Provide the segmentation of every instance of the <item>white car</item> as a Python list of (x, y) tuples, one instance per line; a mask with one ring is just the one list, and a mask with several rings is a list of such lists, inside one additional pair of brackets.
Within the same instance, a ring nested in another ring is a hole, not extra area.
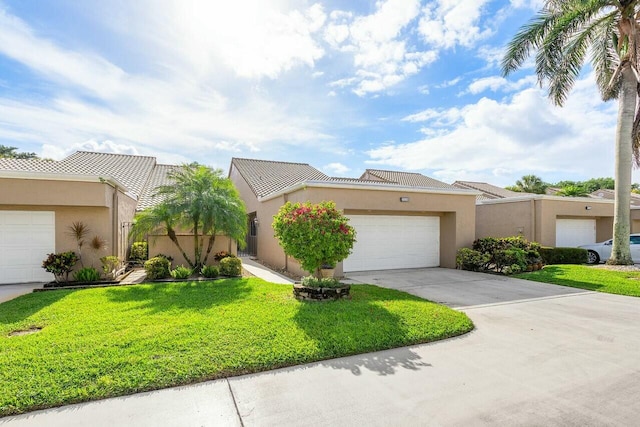
[[(579, 248), (588, 249), (588, 264), (596, 264), (607, 261), (611, 255), (613, 238), (608, 240), (603, 242), (592, 244), (579, 246)], [(640, 263), (640, 233), (630, 234), (630, 243), (631, 257), (635, 263)]]

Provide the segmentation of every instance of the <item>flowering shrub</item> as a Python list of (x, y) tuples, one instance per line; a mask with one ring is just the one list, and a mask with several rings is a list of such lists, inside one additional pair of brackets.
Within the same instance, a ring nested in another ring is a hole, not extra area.
[(331, 268), (348, 256), (354, 244), (356, 232), (348, 223), (348, 219), (337, 210), (334, 202), (329, 201), (316, 204), (287, 202), (274, 217), (273, 225), (274, 233), (285, 253), (299, 261), (303, 269), (313, 274), (318, 274), (320, 268), (324, 266)]
[(43, 261), (42, 266), (46, 271), (54, 274), (56, 282), (64, 281), (68, 281), (69, 274), (79, 259), (76, 253), (72, 251), (68, 251), (56, 254), (52, 253), (47, 255), (47, 258)]

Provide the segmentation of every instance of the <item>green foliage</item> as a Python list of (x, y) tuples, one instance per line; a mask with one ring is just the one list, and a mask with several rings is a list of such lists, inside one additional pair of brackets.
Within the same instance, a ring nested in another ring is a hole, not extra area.
[(219, 269), (215, 266), (204, 266), (201, 271), (202, 276), (206, 278), (215, 278), (219, 276)]
[(39, 157), (33, 152), (21, 152), (23, 153), (16, 152), (17, 147), (9, 147), (11, 146), (0, 145), (0, 158), (4, 158), (27, 159), (36, 159)]
[[(301, 303), (294, 298), (290, 286), (268, 283), (256, 278), (194, 282), (180, 282), (91, 289), (87, 290), (30, 293), (0, 305), (0, 372), (4, 380), (0, 382), (0, 417), (49, 407), (100, 399), (256, 372), (345, 356), (425, 343), (460, 335), (474, 328), (471, 320), (463, 313), (396, 290), (367, 285), (351, 285), (351, 300), (320, 304)], [(43, 332), (23, 337), (7, 337), (10, 331), (44, 325)], [(384, 370), (403, 366), (404, 362), (391, 357), (384, 360)]]
[(170, 271), (171, 277), (172, 277), (176, 279), (187, 279), (192, 274), (192, 270), (183, 266), (184, 265), (181, 265)]
[(63, 253), (53, 254), (55, 253), (48, 254), (47, 258), (43, 261), (42, 266), (46, 271), (54, 274), (56, 282), (64, 281), (68, 281), (68, 276), (79, 259), (76, 253), (72, 251), (62, 252)]
[[(517, 248), (512, 248), (508, 249), (497, 250), (494, 255), (496, 272), (502, 272), (506, 274), (510, 274), (517, 273), (526, 269), (528, 263), (527, 258), (527, 253), (525, 250)], [(510, 267), (507, 270), (506, 267)]]
[(590, 193), (585, 188), (579, 185), (567, 185), (569, 186), (562, 187), (556, 194), (560, 196), (569, 197), (585, 197)]
[(242, 275), (242, 262), (240, 258), (234, 257), (225, 257), (220, 262), (219, 272), (221, 275), (233, 277)]
[[(162, 186), (157, 189), (157, 194), (163, 197), (163, 201), (151, 208), (136, 214), (131, 232), (131, 236), (166, 234), (178, 249), (191, 268), (198, 272), (206, 263), (218, 234), (223, 234), (243, 245), (247, 227), (246, 210), (237, 190), (230, 179), (224, 177), (221, 169), (216, 170), (196, 164), (183, 165), (167, 174), (172, 184)], [(187, 253), (178, 240), (176, 229), (192, 230), (193, 239), (192, 252)]]
[(149, 280), (163, 279), (170, 276), (170, 261), (163, 257), (155, 257), (148, 260), (144, 263), (144, 267)]
[(308, 287), (319, 288), (335, 288), (343, 286), (338, 279), (332, 278), (318, 278), (314, 276), (306, 276), (301, 279), (301, 284)]
[(130, 260), (143, 261), (148, 259), (148, 242), (144, 241), (139, 241), (133, 243), (131, 247), (130, 254)]
[(74, 280), (78, 282), (94, 282), (100, 280), (100, 274), (95, 268), (91, 267), (85, 267), (80, 269), (74, 273)]
[(214, 259), (215, 261), (219, 261), (225, 258), (229, 257), (233, 257), (234, 255), (228, 252), (223, 250), (224, 251), (220, 251), (214, 254)]
[(524, 175), (521, 179), (516, 181), (515, 185), (507, 188), (512, 191), (531, 193), (538, 194), (544, 194), (549, 184), (544, 183), (541, 178), (534, 175)]
[(312, 274), (318, 274), (318, 270), (324, 265), (334, 268), (336, 264), (348, 256), (354, 244), (356, 232), (348, 223), (348, 219), (337, 210), (334, 202), (327, 201), (316, 204), (288, 202), (281, 207), (273, 222), (274, 234), (287, 255), (291, 256), (300, 262), (303, 269)]
[(613, 178), (608, 177), (606, 178), (592, 178), (586, 181), (569, 181), (571, 180), (560, 181), (552, 186), (557, 187), (562, 189), (573, 186), (579, 187), (583, 188), (586, 193), (591, 193), (597, 190), (602, 189), (608, 189), (613, 190), (615, 187), (615, 182)]
[(100, 258), (102, 265), (102, 269), (106, 276), (111, 279), (115, 279), (115, 275), (117, 271), (121, 265), (121, 260), (116, 256), (104, 256)]
[(487, 253), (482, 252), (468, 248), (462, 248), (457, 251), (456, 260), (456, 265), (458, 269), (473, 271), (484, 271), (491, 260), (491, 256)]
[(583, 264), (587, 262), (588, 258), (588, 253), (587, 249), (567, 247), (543, 247), (539, 250), (541, 258), (542, 258), (545, 264)]

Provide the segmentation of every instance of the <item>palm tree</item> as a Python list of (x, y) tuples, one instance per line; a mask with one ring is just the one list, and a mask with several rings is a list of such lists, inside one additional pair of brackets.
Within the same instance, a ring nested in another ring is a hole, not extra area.
[(632, 264), (629, 244), (630, 222), (630, 201), (632, 156), (639, 164), (638, 151), (640, 144), (640, 118), (637, 113), (637, 90), (639, 79), (640, 26), (638, 20), (640, 16), (640, 0), (547, 0), (536, 16), (521, 28), (509, 44), (502, 62), (502, 71), (505, 76), (520, 68), (532, 52), (536, 50), (535, 59), (536, 71), (540, 83), (548, 83), (549, 97), (554, 104), (562, 106), (579, 75), (588, 53), (595, 73), (597, 84), (603, 100), (619, 99), (619, 108), (615, 146), (615, 199), (612, 253), (608, 264)]
[(534, 175), (526, 175), (521, 178), (521, 180), (516, 180), (515, 187), (510, 187), (516, 191), (529, 193), (540, 194), (544, 194), (548, 186), (548, 185), (543, 182), (541, 178)]
[(585, 187), (577, 185), (568, 185), (562, 188), (555, 194), (557, 195), (567, 197), (586, 197), (589, 193)]
[(5, 158), (28, 159), (33, 159), (37, 158), (37, 154), (32, 152), (30, 153), (20, 153), (16, 152), (17, 147), (13, 147), (2, 145), (0, 145), (0, 158)]
[[(222, 171), (193, 163), (189, 165), (184, 165), (169, 173), (168, 177), (174, 182), (157, 188), (157, 195), (163, 199), (159, 204), (136, 215), (131, 233), (135, 236), (165, 232), (181, 253), (191, 268), (198, 272), (205, 265), (212, 250), (217, 235), (221, 233), (243, 244), (246, 231), (246, 213), (244, 205), (232, 182), (227, 178), (223, 178)], [(192, 257), (180, 246), (176, 230), (189, 229), (193, 236), (193, 250)], [(205, 249), (205, 239), (207, 244)]]

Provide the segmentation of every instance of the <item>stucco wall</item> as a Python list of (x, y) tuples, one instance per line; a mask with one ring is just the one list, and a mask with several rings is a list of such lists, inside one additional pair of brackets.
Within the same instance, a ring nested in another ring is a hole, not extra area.
[(0, 202), (4, 205), (16, 205), (37, 206), (41, 205), (52, 206), (94, 206), (107, 207), (111, 206), (112, 187), (104, 183), (98, 182), (70, 181), (35, 179), (18, 179), (0, 178)]
[(534, 201), (518, 201), (518, 202), (494, 204), (482, 204), (476, 206), (476, 238), (493, 237), (505, 237), (521, 235), (528, 240), (535, 240), (535, 225), (533, 221), (535, 209), (534, 205)]

